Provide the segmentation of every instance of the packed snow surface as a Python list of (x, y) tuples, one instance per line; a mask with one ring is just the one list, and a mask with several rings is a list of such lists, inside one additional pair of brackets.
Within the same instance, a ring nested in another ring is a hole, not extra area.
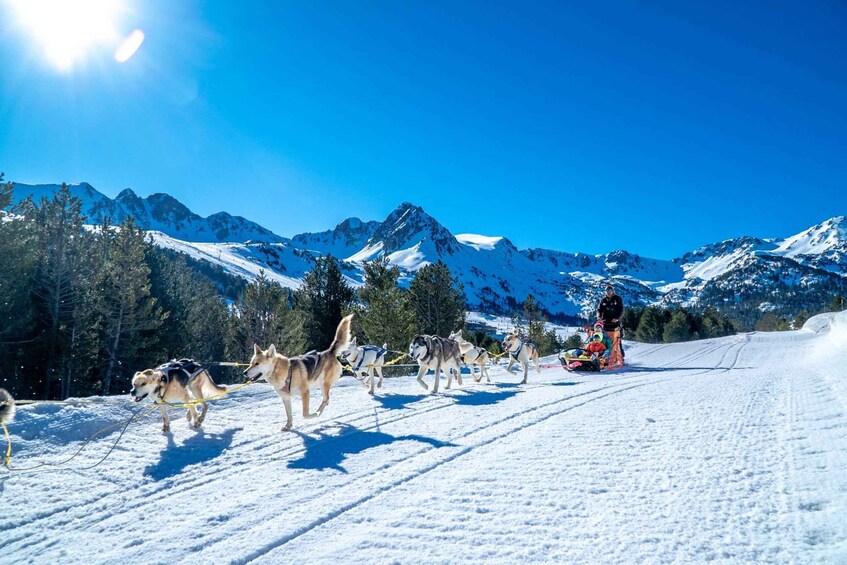
[[(847, 357), (847, 316), (840, 314), (813, 318), (802, 331), (758, 333), (672, 345), (628, 344), (626, 368), (614, 373), (570, 374), (554, 365), (530, 374), (527, 386), (498, 366), (491, 371), (494, 382), (477, 384), (466, 376), (463, 386), (429, 395), (410, 377), (388, 378), (373, 398), (353, 379), (345, 376), (332, 391), (332, 401), (321, 418), (303, 421), (295, 398), (295, 431), (282, 434), (282, 402), (261, 382), (213, 404), (201, 431), (189, 430), (180, 410), (172, 410), (172, 433), (162, 435), (158, 414), (133, 422), (110, 457), (90, 470), (117, 438), (117, 431), (96, 440), (63, 468), (34, 473), (6, 473), (0, 477), (0, 563), (276, 563), (593, 562), (847, 562)], [(43, 405), (22, 406), (10, 429), (14, 446), (12, 465), (21, 467), (68, 458), (95, 430), (126, 418), (139, 406)]]

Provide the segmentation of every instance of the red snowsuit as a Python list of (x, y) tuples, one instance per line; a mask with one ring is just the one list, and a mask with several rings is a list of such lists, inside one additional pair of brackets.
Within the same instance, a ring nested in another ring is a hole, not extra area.
[(590, 353), (596, 353), (599, 358), (602, 354), (606, 351), (606, 346), (601, 342), (603, 341), (598, 341), (592, 340), (584, 349)]

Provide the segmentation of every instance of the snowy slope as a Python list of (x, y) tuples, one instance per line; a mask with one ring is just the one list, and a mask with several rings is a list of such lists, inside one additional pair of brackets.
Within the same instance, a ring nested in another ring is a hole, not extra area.
[[(172, 434), (162, 435), (157, 417), (133, 423), (111, 456), (99, 468), (83, 469), (101, 459), (117, 436), (113, 433), (87, 447), (65, 470), (1, 476), (0, 563), (280, 563), (294, 560), (312, 563), (553, 562), (593, 563), (694, 562), (844, 563), (847, 557), (847, 392), (842, 368), (847, 364), (847, 314), (815, 317), (799, 332), (749, 334), (675, 345), (630, 344), (627, 357), (632, 364), (621, 372), (595, 375), (568, 374), (556, 366), (530, 375), (528, 386), (516, 386), (518, 378), (493, 368), (494, 384), (468, 383), (437, 395), (426, 394), (411, 377), (388, 379), (376, 397), (369, 397), (357, 382), (346, 376), (332, 392), (332, 402), (320, 419), (307, 421), (295, 415), (295, 432), (280, 433), (282, 403), (264, 384), (257, 384), (213, 405), (202, 431), (190, 431), (175, 409)], [(23, 406), (10, 429), (15, 447), (13, 465), (25, 466), (70, 457), (92, 431), (127, 417), (135, 407)]]

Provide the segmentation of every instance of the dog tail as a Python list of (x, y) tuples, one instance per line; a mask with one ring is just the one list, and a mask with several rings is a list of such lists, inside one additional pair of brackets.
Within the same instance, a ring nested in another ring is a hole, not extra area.
[(351, 338), (350, 326), (353, 315), (351, 314), (342, 319), (337, 328), (333, 342), (329, 346), (328, 350), (333, 357), (337, 357), (349, 345)]
[(10, 423), (14, 417), (16, 409), (13, 397), (4, 389), (0, 388), (0, 423)]

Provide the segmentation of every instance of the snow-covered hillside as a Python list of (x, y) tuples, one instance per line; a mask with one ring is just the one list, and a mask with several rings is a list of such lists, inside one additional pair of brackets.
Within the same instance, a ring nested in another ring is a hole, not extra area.
[[(464, 286), (469, 308), (492, 313), (513, 313), (531, 293), (553, 315), (591, 317), (606, 283), (614, 280), (627, 305), (657, 303), (757, 309), (771, 303), (790, 302), (782, 314), (789, 315), (803, 303), (812, 309), (821, 307), (837, 293), (844, 294), (847, 275), (847, 217), (835, 217), (785, 239), (741, 237), (703, 246), (672, 261), (647, 258), (622, 250), (596, 255), (539, 249), (519, 249), (504, 235), (460, 234), (456, 236), (420, 207), (404, 201), (382, 221), (364, 221), (353, 217), (324, 232), (294, 235), (289, 241), (251, 222), (223, 213), (202, 219), (170, 196), (157, 194), (142, 199), (127, 189), (112, 201), (85, 183), (72, 186), (73, 193), (83, 199), (85, 212), (95, 220), (107, 213), (119, 221), (129, 214), (136, 215), (158, 243), (220, 265), (233, 274), (250, 278), (261, 270), (288, 287), (297, 287), (315, 256), (329, 254), (345, 260), (342, 269), (355, 285), (363, 282), (362, 262), (385, 256), (403, 271), (400, 284), (408, 284), (417, 270), (428, 264), (443, 261)], [(48, 196), (57, 185), (16, 185), (15, 198)]]
[[(424, 392), (411, 376), (389, 379), (373, 398), (347, 376), (332, 391), (332, 401), (321, 418), (306, 421), (295, 415), (295, 431), (281, 434), (282, 405), (265, 384), (258, 383), (214, 404), (201, 431), (189, 430), (178, 409), (173, 411), (172, 433), (162, 435), (158, 416), (133, 423), (105, 463), (90, 470), (117, 438), (116, 431), (86, 447), (64, 470), (0, 475), (0, 563), (175, 563), (179, 562), (278, 563), (296, 560), (312, 563), (553, 562), (591, 563), (696, 562), (842, 563), (847, 557), (847, 387), (842, 371), (847, 362), (847, 313), (815, 317), (797, 332), (758, 333), (673, 345), (629, 345), (626, 369), (609, 374), (569, 374), (555, 366), (531, 374), (527, 386), (495, 367), (492, 384), (466, 384), (433, 396)], [(10, 428), (15, 449), (12, 464), (23, 467), (70, 457), (92, 431), (127, 418), (138, 406), (35, 406), (23, 406)]]

